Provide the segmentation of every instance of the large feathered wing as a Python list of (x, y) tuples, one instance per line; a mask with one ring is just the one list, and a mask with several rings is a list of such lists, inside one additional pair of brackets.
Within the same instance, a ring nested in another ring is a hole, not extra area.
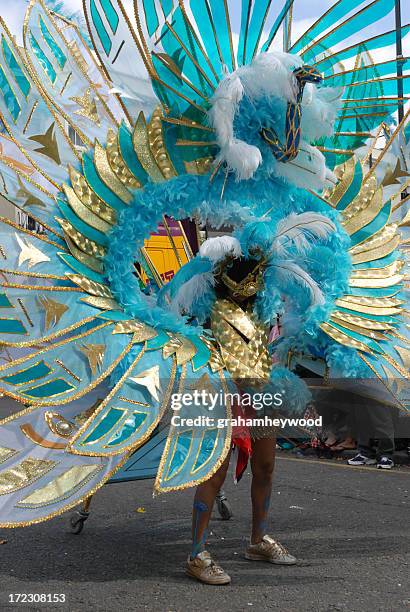
[[(99, 80), (90, 78), (96, 68), (92, 54), (87, 54), (75, 29), (69, 34), (39, 0), (29, 5), (24, 35), (25, 57), (4, 26), (1, 74), (7, 75), (0, 99), (1, 118), (8, 133), (1, 136), (2, 191), (12, 203), (38, 221), (48, 232), (23, 229), (9, 219), (2, 220), (1, 249), (2, 258), (0, 307), (4, 310), (0, 325), (3, 351), (0, 373), (2, 392), (28, 406), (24, 411), (2, 422), (0, 433), (0, 463), (1, 525), (6, 526), (27, 525), (54, 516), (79, 503), (109, 479), (135, 449), (149, 439), (168, 407), (172, 393), (182, 393), (200, 378), (218, 394), (225, 384), (221, 365), (214, 348), (199, 337), (152, 327), (126, 313), (113, 294), (102, 263), (109, 247), (109, 235), (131, 204), (134, 190), (142, 189), (147, 182), (159, 183), (178, 174), (163, 139), (162, 110), (153, 113), (148, 125), (142, 112), (131, 129), (128, 109), (118, 102), (105, 73), (99, 73)], [(230, 448), (230, 429), (203, 428), (201, 436), (191, 428), (171, 427), (157, 479), (156, 490), (170, 490), (201, 482), (217, 469)], [(208, 171), (210, 160), (197, 162), (192, 154), (179, 162), (179, 171), (197, 173)], [(152, 232), (163, 216), (154, 210), (146, 223)], [(214, 409), (214, 417), (225, 417), (229, 408), (222, 404)], [(69, 141), (64, 122), (70, 126)]]
[[(320, 325), (323, 332), (342, 345), (356, 350), (375, 376), (385, 384), (397, 402), (405, 409), (409, 409), (408, 397), (402, 383), (409, 380), (410, 346), (407, 321), (409, 316), (407, 290), (408, 266), (405, 229), (408, 224), (408, 197), (404, 196), (405, 183), (396, 182), (395, 197), (385, 201), (383, 185), (378, 183), (375, 166), (363, 172), (363, 166), (357, 159), (353, 158), (337, 169), (340, 180), (338, 186), (327, 195), (330, 203), (340, 211), (344, 228), (351, 238), (350, 254), (352, 265), (348, 292), (337, 299), (328, 320)], [(379, 159), (379, 163), (392, 143), (388, 142)]]

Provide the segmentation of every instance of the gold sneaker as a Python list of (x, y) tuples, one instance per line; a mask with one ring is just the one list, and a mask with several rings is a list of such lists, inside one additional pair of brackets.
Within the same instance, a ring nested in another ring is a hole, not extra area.
[(231, 580), (230, 576), (218, 565), (213, 561), (209, 552), (203, 551), (193, 559), (188, 556), (186, 571), (187, 575), (192, 577), (203, 583), (211, 585), (222, 585), (229, 584)]
[(245, 559), (256, 561), (265, 561), (273, 564), (286, 565), (293, 565), (297, 563), (297, 559), (287, 551), (287, 549), (282, 545), (266, 534), (260, 543), (248, 546), (245, 555)]

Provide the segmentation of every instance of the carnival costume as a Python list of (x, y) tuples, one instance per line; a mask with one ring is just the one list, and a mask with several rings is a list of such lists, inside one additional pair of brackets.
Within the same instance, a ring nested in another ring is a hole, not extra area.
[[(398, 200), (408, 176), (403, 155), (406, 118), (394, 129), (393, 116), (409, 89), (404, 59), (398, 78), (396, 57), (376, 65), (369, 54), (376, 49), (390, 49), (397, 32), (386, 32), (333, 53), (331, 48), (392, 12), (393, 0), (375, 0), (357, 12), (353, 0), (340, 0), (285, 53), (275, 50), (277, 35), (292, 10), (293, 0), (284, 1), (279, 11), (267, 0), (136, 1), (132, 20), (119, 0), (83, 0), (90, 40), (87, 44), (77, 25), (48, 10), (42, 0), (32, 0), (26, 13), (21, 49), (1, 20), (0, 83), (0, 116), (7, 132), (0, 135), (0, 189), (4, 197), (40, 224), (45, 233), (28, 230), (2, 218), (1, 257), (0, 332), (4, 361), (0, 368), (2, 393), (28, 406), (0, 424), (0, 526), (13, 527), (32, 524), (56, 516), (93, 494), (152, 437), (168, 411), (171, 395), (193, 387), (227, 391), (236, 380), (257, 377), (284, 395), (287, 413), (302, 414), (310, 396), (305, 384), (287, 367), (293, 359), (318, 358), (337, 376), (381, 380), (393, 402), (406, 410), (397, 388), (408, 378), (409, 352), (401, 230), (409, 221), (404, 198)], [(135, 274), (135, 262), (143, 262), (144, 243), (165, 216), (235, 227), (233, 236), (208, 241), (158, 294), (144, 290)], [(232, 444), (230, 424), (223, 428), (205, 427), (199, 437), (192, 427), (170, 427), (154, 485), (158, 493), (201, 484), (220, 468)], [(372, 165), (353, 154), (380, 125), (387, 144)], [(273, 366), (267, 347), (267, 333), (279, 315), (284, 319)], [(181, 406), (180, 417), (207, 414), (207, 407)], [(230, 406), (221, 400), (213, 409), (214, 418), (230, 417)], [(238, 259), (250, 272), (237, 278), (229, 272)], [(239, 40), (231, 32), (232, 15), (241, 15)], [(353, 70), (344, 70), (342, 61), (357, 60)], [(102, 402), (94, 402), (97, 389), (105, 389)], [(251, 309), (242, 308), (238, 296), (251, 302)], [(228, 289), (229, 300), (219, 294), (221, 285)], [(398, 79), (403, 93), (397, 98)]]

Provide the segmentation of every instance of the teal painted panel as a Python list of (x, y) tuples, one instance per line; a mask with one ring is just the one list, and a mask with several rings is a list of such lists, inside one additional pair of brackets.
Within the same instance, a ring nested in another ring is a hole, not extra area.
[(94, 166), (93, 160), (85, 153), (83, 156), (83, 165), (84, 175), (87, 181), (98, 196), (111, 207), (118, 211), (122, 210), (127, 207), (122, 200), (111, 191), (100, 178)]
[(0, 308), (11, 308), (13, 307), (6, 294), (2, 293), (0, 293)]
[(366, 297), (374, 297), (378, 298), (383, 297), (392, 297), (397, 295), (403, 288), (403, 284), (399, 284), (394, 286), (385, 288), (369, 288), (371, 289), (349, 287), (349, 293), (350, 295)]
[(3, 377), (2, 380), (8, 384), (17, 385), (28, 383), (34, 380), (37, 380), (46, 376), (52, 372), (52, 369), (43, 361), (30, 367), (25, 370), (18, 373)]
[(213, 429), (205, 432), (198, 454), (198, 456), (193, 467), (193, 473), (200, 469), (203, 465), (207, 463), (213, 452), (217, 441), (218, 433), (218, 429)]
[(106, 280), (102, 275), (94, 271), (87, 266), (83, 264), (76, 259), (72, 256), (68, 254), (59, 252), (58, 255), (62, 261), (68, 265), (71, 269), (80, 274), (98, 283), (105, 284)]
[(310, 30), (305, 33), (295, 44), (291, 49), (292, 53), (296, 53), (308, 45), (316, 38), (317, 38), (327, 29), (334, 26), (336, 22), (342, 19), (359, 4), (358, 0), (341, 0), (340, 2), (336, 2), (334, 6), (327, 12), (323, 14)]
[(21, 107), (15, 94), (11, 87), (9, 82), (3, 70), (0, 65), (0, 89), (3, 95), (5, 103), (14, 121), (16, 122), (19, 116), (21, 111)]
[(95, 0), (90, 0), (91, 17), (101, 43), (105, 52), (107, 56), (109, 56), (112, 48), (112, 44), (111, 39), (106, 29), (101, 17), (99, 13), (96, 5)]
[(91, 227), (80, 219), (73, 211), (70, 206), (60, 199), (57, 199), (57, 203), (60, 210), (63, 215), (78, 231), (91, 240), (92, 240), (103, 246), (105, 246), (109, 243), (106, 235)]
[(389, 201), (382, 209), (374, 220), (370, 223), (361, 229), (354, 233), (351, 237), (352, 247), (364, 241), (372, 236), (384, 227), (388, 220), (391, 212), (391, 202)]
[(40, 17), (40, 28), (44, 38), (48, 46), (52, 52), (58, 63), (61, 69), (63, 69), (67, 61), (67, 58), (49, 31), (41, 16)]
[(337, 307), (338, 311), (342, 312), (363, 318), (371, 320), (384, 322), (393, 325), (398, 325), (399, 321), (398, 323), (397, 318), (386, 315), (376, 315), (363, 313), (359, 313), (355, 311), (341, 307)]
[(161, 330), (157, 330), (159, 334), (155, 337), (151, 339), (146, 342), (146, 346), (147, 350), (156, 350), (161, 348), (170, 340), (170, 336), (168, 334)]
[(262, 48), (262, 52), (267, 52), (272, 44), (286, 16), (293, 5), (294, 0), (287, 0), (278, 16), (275, 21), (273, 27), (272, 27), (267, 40)]
[(101, 6), (103, 10), (112, 31), (114, 35), (117, 30), (119, 23), (119, 19), (111, 0), (100, 0)]
[[(302, 54), (304, 61), (309, 62), (313, 60), (320, 53), (326, 49), (330, 49), (338, 44), (354, 35), (367, 27), (376, 23), (394, 9), (396, 0), (376, 0), (372, 4), (368, 5), (365, 9), (357, 13), (352, 17), (348, 19), (336, 29), (332, 28), (322, 39), (317, 40), (308, 51)], [(349, 1), (353, 4), (353, 0)]]
[(380, 353), (384, 352), (377, 343), (370, 338), (367, 337), (343, 327), (333, 322), (332, 321), (332, 326), (333, 326), (343, 333), (351, 338), (360, 342), (364, 344), (374, 351)]
[(122, 121), (119, 131), (119, 143), (121, 154), (128, 168), (141, 184), (143, 185), (148, 181), (148, 176), (140, 163), (133, 146), (131, 133)]
[(147, 28), (149, 35), (152, 36), (155, 32), (159, 26), (159, 22), (154, 0), (143, 0), (143, 6)]
[(56, 80), (57, 76), (54, 68), (50, 61), (41, 48), (36, 39), (30, 31), (30, 41), (33, 52), (44, 71), (49, 78), (52, 83), (54, 84)]
[(211, 354), (208, 348), (204, 343), (198, 336), (191, 335), (187, 338), (196, 346), (197, 351), (196, 355), (192, 359), (192, 366), (194, 371), (195, 371), (205, 366), (209, 361)]
[(4, 56), (7, 63), (12, 73), (15, 80), (23, 94), (27, 98), (29, 94), (31, 89), (31, 85), (29, 81), (26, 77), (22, 69), (3, 35), (2, 37), (2, 47)]
[(129, 415), (123, 426), (121, 430), (116, 433), (106, 446), (110, 447), (114, 447), (122, 444), (123, 443), (139, 430), (147, 418), (148, 415), (145, 413), (141, 413), (135, 412)]
[(180, 470), (186, 459), (189, 453), (193, 436), (193, 432), (191, 429), (190, 431), (184, 432), (179, 435), (176, 442), (176, 448), (173, 454), (165, 480), (166, 481), (172, 479), (176, 472)]
[(29, 389), (25, 389), (21, 394), (28, 397), (33, 398), (41, 399), (46, 398), (51, 398), (65, 393), (74, 389), (75, 387), (63, 379), (55, 379), (57, 380), (50, 381), (39, 386)]
[[(343, 62), (351, 58), (356, 57), (358, 53), (363, 51), (363, 43), (359, 43), (348, 47), (345, 51), (338, 52), (332, 56), (325, 58), (317, 63), (318, 69), (326, 74), (331, 73), (334, 66), (339, 62)], [(386, 47), (388, 47), (396, 43), (396, 33), (394, 30), (378, 36), (373, 37), (365, 42), (366, 51), (369, 52)], [(407, 25), (402, 28), (402, 37), (404, 38), (410, 31), (410, 25)]]
[(360, 191), (362, 185), (363, 179), (363, 170), (361, 164), (358, 162), (356, 162), (353, 180), (351, 184), (344, 195), (341, 199), (337, 206), (337, 210), (344, 210), (353, 200), (357, 196)]
[(85, 438), (81, 444), (82, 446), (93, 443), (99, 440), (109, 432), (118, 422), (124, 415), (124, 411), (116, 408), (110, 408), (109, 412), (104, 416), (100, 422), (90, 434)]
[(0, 333), (13, 334), (27, 334), (27, 331), (21, 321), (16, 319), (0, 319)]

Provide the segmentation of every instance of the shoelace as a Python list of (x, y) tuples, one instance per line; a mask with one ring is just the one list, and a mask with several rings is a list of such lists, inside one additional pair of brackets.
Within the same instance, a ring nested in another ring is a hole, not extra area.
[(286, 548), (280, 543), (274, 540), (273, 542), (266, 542), (268, 550), (269, 549), (273, 549), (275, 552), (284, 554), (288, 554), (288, 552)]
[(222, 575), (224, 572), (224, 570), (218, 565), (213, 561), (212, 561), (209, 570), (210, 568), (210, 573), (214, 575)]

